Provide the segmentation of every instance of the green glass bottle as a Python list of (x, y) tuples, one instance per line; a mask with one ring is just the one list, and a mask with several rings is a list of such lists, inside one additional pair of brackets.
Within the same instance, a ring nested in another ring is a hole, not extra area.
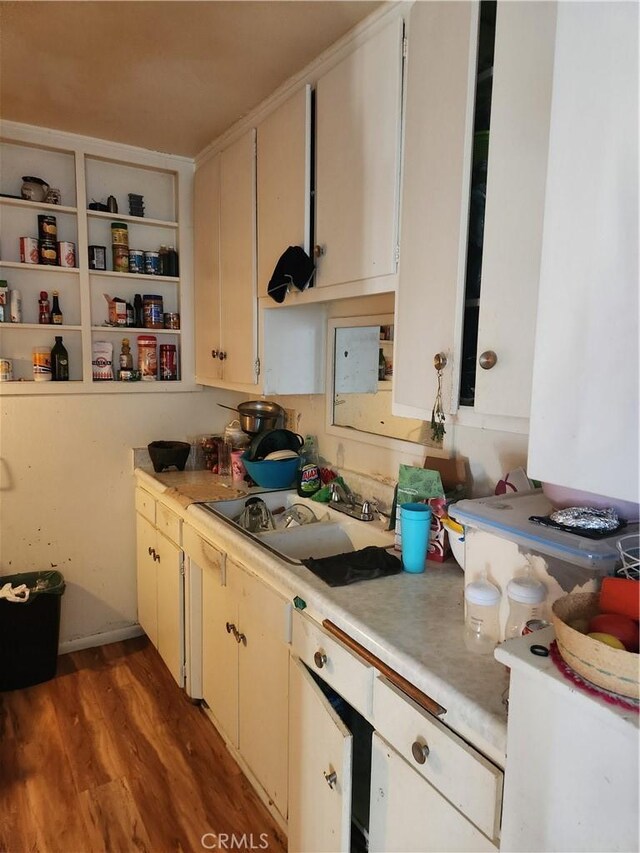
[(51, 351), (51, 377), (53, 381), (69, 381), (69, 362), (68, 353), (63, 344), (63, 338), (60, 336), (56, 336), (54, 345)]

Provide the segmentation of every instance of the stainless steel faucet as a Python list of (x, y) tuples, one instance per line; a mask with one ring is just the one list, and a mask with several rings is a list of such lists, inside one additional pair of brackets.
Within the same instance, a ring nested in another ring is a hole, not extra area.
[(355, 495), (348, 490), (339, 483), (333, 480), (330, 484), (330, 506), (334, 509), (356, 519), (364, 521), (373, 521), (376, 517), (369, 501), (358, 502)]

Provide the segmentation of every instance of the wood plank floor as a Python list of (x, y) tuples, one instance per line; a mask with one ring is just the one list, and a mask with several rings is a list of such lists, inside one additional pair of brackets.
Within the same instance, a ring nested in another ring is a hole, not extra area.
[(56, 679), (27, 689), (0, 693), (0, 852), (5, 853), (63, 853), (203, 851), (202, 836), (209, 847), (221, 848), (224, 834), (228, 835), (227, 848), (235, 841), (235, 849), (264, 849), (274, 853), (286, 851), (286, 840), (247, 781), (204, 712), (189, 701), (175, 683), (146, 637), (61, 656)]

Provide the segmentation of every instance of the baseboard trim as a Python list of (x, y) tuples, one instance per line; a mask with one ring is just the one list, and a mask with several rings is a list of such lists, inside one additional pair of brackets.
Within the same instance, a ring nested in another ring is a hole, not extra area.
[(136, 637), (141, 636), (144, 632), (139, 624), (134, 624), (125, 627), (62, 642), (59, 646), (58, 654), (61, 655), (85, 649), (122, 641)]

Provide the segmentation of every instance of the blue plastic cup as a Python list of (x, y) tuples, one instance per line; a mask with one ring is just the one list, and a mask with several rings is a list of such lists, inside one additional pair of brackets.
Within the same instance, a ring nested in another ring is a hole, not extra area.
[(425, 569), (425, 563), (428, 545), (431, 517), (431, 508), (424, 503), (405, 503), (400, 506), (401, 538), (401, 548), (403, 567), (405, 571), (412, 573), (422, 573)]

